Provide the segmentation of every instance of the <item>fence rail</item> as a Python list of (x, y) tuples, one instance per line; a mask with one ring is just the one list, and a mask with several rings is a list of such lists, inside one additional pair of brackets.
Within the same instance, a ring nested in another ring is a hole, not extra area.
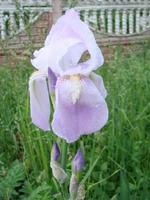
[(46, 6), (51, 5), (51, 0), (21, 0), (17, 1), (13, 0), (0, 0), (0, 7), (3, 7), (1, 6), (5, 7), (6, 5), (10, 6), (11, 5), (13, 6), (17, 4), (19, 5), (26, 6)]

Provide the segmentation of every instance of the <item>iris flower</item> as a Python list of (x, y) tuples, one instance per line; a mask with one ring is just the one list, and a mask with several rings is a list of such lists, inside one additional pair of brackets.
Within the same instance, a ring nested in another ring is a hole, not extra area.
[[(39, 50), (34, 52), (34, 57), (31, 61), (33, 65), (37, 70), (30, 78), (29, 85), (30, 97), (31, 117), (34, 124), (45, 131), (52, 129), (56, 135), (64, 139), (69, 143), (76, 141), (82, 135), (89, 134), (99, 130), (105, 125), (108, 119), (108, 110), (105, 98), (107, 94), (102, 77), (92, 72), (103, 64), (104, 60), (102, 53), (96, 42), (93, 34), (86, 24), (80, 20), (78, 13), (74, 9), (70, 9), (62, 16), (52, 28), (46, 39), (44, 47)], [(50, 122), (50, 117), (52, 110), (49, 98), (49, 93), (51, 95), (55, 94), (55, 104), (52, 122)], [(91, 56), (87, 61), (80, 62), (82, 56), (86, 51)]]

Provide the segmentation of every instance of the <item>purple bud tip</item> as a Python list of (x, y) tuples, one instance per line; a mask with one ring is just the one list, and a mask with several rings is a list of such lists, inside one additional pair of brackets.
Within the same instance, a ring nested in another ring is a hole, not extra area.
[(52, 147), (51, 154), (51, 160), (57, 161), (60, 155), (60, 150), (57, 143), (55, 142)]
[(72, 162), (72, 166), (74, 173), (76, 173), (80, 171), (81, 169), (82, 171), (83, 166), (84, 168), (85, 163), (83, 155), (80, 149), (79, 148)]

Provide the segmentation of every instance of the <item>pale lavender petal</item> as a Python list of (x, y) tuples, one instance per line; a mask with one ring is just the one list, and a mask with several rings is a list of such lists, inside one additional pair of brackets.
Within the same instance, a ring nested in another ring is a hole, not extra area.
[(57, 161), (60, 155), (60, 150), (57, 143), (55, 142), (52, 147), (51, 154), (51, 160)]
[(55, 134), (67, 140), (67, 142), (73, 142), (77, 140), (81, 135), (88, 134), (97, 131), (103, 127), (106, 123), (108, 119), (108, 112), (107, 105), (104, 99), (92, 81), (88, 78), (84, 77), (79, 82), (79, 84), (74, 85), (74, 83), (71, 79), (59, 78), (56, 85), (56, 101), (55, 110), (52, 123), (52, 128)]
[(66, 19), (64, 19), (66, 23), (72, 30), (83, 43), (86, 47), (91, 57), (86, 63), (88, 64), (89, 71), (91, 71), (97, 68), (103, 64), (104, 63), (104, 59), (102, 53), (100, 49), (96, 43), (94, 36), (94, 35), (92, 32), (89, 28), (87, 24), (80, 20), (79, 14), (73, 9), (71, 9), (67, 11), (64, 17)]
[(62, 58), (59, 62), (60, 65), (63, 70), (62, 75), (65, 74), (67, 74), (69, 70), (75, 67), (75, 68), (79, 68), (77, 66), (78, 61), (79, 61), (81, 56), (86, 49), (86, 48), (83, 43), (77, 43), (77, 44), (69, 48), (67, 52)]
[(71, 9), (66, 12), (65, 16), (62, 16), (52, 28), (49, 34), (46, 39), (44, 47), (34, 53), (34, 57), (31, 61), (33, 65), (38, 69), (47, 69), (50, 65), (53, 72), (58, 75), (62, 75), (68, 71), (68, 70), (74, 66), (79, 68), (82, 64), (78, 65), (77, 64), (84, 51), (88, 51), (90, 55), (90, 59), (83, 63), (87, 68), (81, 67), (81, 74), (89, 74), (92, 70), (97, 68), (104, 63), (104, 59), (100, 49), (96, 43), (95, 39), (93, 34), (86, 24), (80, 20), (78, 13)]
[(92, 72), (90, 75), (90, 78), (94, 83), (97, 88), (100, 92), (103, 97), (106, 98), (107, 94), (107, 92), (104, 85), (103, 78), (99, 75), (95, 74), (97, 73)]
[[(63, 58), (70, 48), (71, 47), (75, 46), (81, 43), (81, 41), (77, 38), (69, 37), (63, 38), (63, 36), (60, 40), (56, 41), (48, 46), (46, 46), (42, 48), (38, 51), (36, 51), (35, 58), (32, 59), (31, 62), (34, 67), (40, 70), (47, 70), (49, 67), (50, 66), (52, 70), (56, 75), (60, 75), (64, 72), (65, 68), (65, 66), (63, 66), (64, 62)], [(62, 64), (60, 63), (61, 59), (63, 60)], [(66, 57), (66, 58), (70, 60), (70, 57)], [(65, 63), (69, 62), (70, 61), (65, 61)]]
[(49, 96), (46, 79), (47, 79), (47, 73), (38, 71), (32, 74), (29, 81), (30, 102), (30, 108), (32, 121), (35, 125), (44, 130), (50, 130), (49, 118), (50, 114), (50, 109)]
[(85, 165), (85, 163), (83, 155), (80, 149), (79, 148), (72, 162), (72, 168), (74, 173), (76, 173), (82, 170)]

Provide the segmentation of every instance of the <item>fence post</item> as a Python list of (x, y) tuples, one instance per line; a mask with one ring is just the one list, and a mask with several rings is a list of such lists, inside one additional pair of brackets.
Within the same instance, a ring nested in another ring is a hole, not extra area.
[(52, 10), (53, 22), (54, 24), (57, 20), (62, 14), (62, 5), (61, 0), (52, 0)]
[(118, 8), (115, 13), (115, 31), (116, 35), (120, 34), (120, 11)]
[(107, 26), (108, 30), (108, 33), (111, 34), (112, 34), (112, 32), (113, 26), (112, 28), (113, 24), (113, 23), (112, 19), (113, 21), (112, 16), (112, 9), (109, 9), (107, 12), (108, 22)]
[(136, 12), (136, 33), (139, 33), (140, 31), (140, 9), (137, 9)]
[(125, 34), (127, 33), (127, 10), (125, 9), (123, 9), (122, 20), (122, 34), (126, 35)]
[(6, 34), (5, 31), (5, 27), (4, 16), (3, 12), (0, 12), (0, 33), (1, 39), (5, 39)]
[(129, 12), (129, 34), (133, 34), (134, 30), (134, 11), (132, 8)]

